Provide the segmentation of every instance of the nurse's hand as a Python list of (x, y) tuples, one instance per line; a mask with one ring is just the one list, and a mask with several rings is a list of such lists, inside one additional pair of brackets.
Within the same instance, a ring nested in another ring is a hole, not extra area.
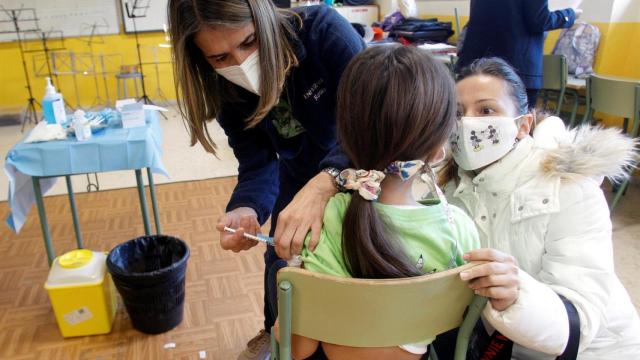
[(519, 283), (517, 262), (513, 256), (494, 249), (484, 248), (470, 251), (464, 254), (463, 258), (467, 261), (487, 261), (487, 263), (482, 264), (460, 273), (461, 279), (469, 282), (469, 286), (477, 294), (489, 298), (492, 306), (495, 310), (501, 311), (505, 310), (517, 300), (519, 293)]
[[(230, 250), (237, 252), (249, 249), (257, 244), (257, 241), (245, 238), (242, 234), (246, 233), (255, 235), (260, 232), (260, 226), (257, 220), (257, 214), (252, 208), (246, 207), (239, 207), (221, 216), (218, 221), (216, 228), (220, 233), (220, 241), (221, 247), (225, 250)], [(228, 227), (236, 230), (235, 234), (224, 231), (224, 227)]]
[(318, 243), (325, 207), (329, 199), (337, 192), (334, 178), (325, 172), (321, 172), (310, 180), (295, 196), (286, 208), (281, 211), (278, 217), (276, 229), (274, 234), (275, 250), (279, 257), (286, 260), (290, 259), (295, 255), (300, 254), (307, 234), (311, 231), (311, 238), (309, 244), (309, 248), (312, 252)]

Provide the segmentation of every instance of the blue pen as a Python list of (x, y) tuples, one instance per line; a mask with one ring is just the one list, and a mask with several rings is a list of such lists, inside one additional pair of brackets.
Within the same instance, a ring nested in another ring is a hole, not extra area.
[[(274, 246), (274, 242), (272, 237), (269, 237), (261, 234), (255, 235), (244, 233), (244, 237), (253, 240), (259, 241), (268, 244), (266, 245)], [(231, 233), (236, 233), (236, 230), (228, 227), (224, 227), (224, 231)]]

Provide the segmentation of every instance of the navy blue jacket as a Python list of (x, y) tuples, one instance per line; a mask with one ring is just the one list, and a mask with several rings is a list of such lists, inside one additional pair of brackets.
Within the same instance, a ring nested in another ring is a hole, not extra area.
[(456, 66), (458, 70), (468, 65), (478, 58), (494, 56), (500, 57), (508, 62), (515, 68), (528, 89), (540, 89), (542, 85), (542, 66), (544, 39), (544, 32), (560, 28), (568, 28), (572, 26), (575, 20), (575, 13), (573, 9), (567, 9), (556, 11), (548, 11), (548, 0), (472, 0), (470, 6), (470, 19), (468, 25), (466, 37)]
[(228, 137), (229, 144), (239, 162), (238, 183), (227, 206), (227, 212), (239, 207), (251, 207), (258, 213), (258, 221), (263, 224), (271, 214), (276, 200), (280, 192), (279, 202), (288, 203), (296, 192), (309, 180), (326, 167), (347, 168), (348, 160), (337, 143), (335, 110), (337, 88), (342, 73), (351, 59), (365, 48), (363, 40), (346, 20), (333, 9), (323, 5), (297, 9), (303, 20), (303, 26), (297, 33), (298, 39), (291, 40), (300, 64), (289, 73), (279, 104), (254, 128), (245, 129), (245, 120), (255, 109), (258, 97), (242, 89), (238, 89), (242, 101), (224, 104), (217, 119)]

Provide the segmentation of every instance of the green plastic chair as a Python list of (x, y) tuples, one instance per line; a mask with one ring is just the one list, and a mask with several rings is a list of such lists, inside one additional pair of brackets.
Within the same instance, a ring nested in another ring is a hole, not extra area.
[[(355, 347), (388, 347), (419, 342), (460, 326), (455, 355), (456, 360), (465, 360), (470, 335), (488, 299), (476, 295), (459, 277), (460, 272), (479, 263), (471, 263), (463, 266), (442, 272), (424, 276), (402, 279), (376, 280), (341, 278), (315, 273), (302, 269), (289, 267), (281, 269), (278, 274), (278, 305), (280, 328), (280, 344), (276, 342), (273, 328), (271, 332), (272, 359), (291, 359), (291, 334), (294, 333), (327, 343)], [(431, 351), (431, 359), (438, 359)]]
[(544, 108), (547, 108), (548, 101), (552, 93), (557, 93), (557, 98), (552, 99), (556, 101), (555, 115), (560, 115), (565, 95), (568, 73), (568, 67), (566, 59), (563, 55), (543, 55), (543, 84), (542, 89), (544, 92)]
[[(597, 111), (624, 118), (623, 129), (632, 137), (637, 137), (640, 123), (640, 80), (636, 81), (602, 77), (603, 76), (592, 75), (587, 79), (586, 88), (586, 110), (583, 122), (588, 124), (592, 121), (594, 111)], [(609, 209), (613, 210), (619, 201), (629, 183), (628, 177), (618, 188)], [(632, 119), (631, 132), (628, 131), (628, 127), (629, 119)]]

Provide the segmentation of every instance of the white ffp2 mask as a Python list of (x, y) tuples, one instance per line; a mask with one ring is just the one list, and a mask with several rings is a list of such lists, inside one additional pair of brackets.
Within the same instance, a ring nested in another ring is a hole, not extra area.
[(250, 55), (239, 65), (235, 65), (217, 69), (215, 71), (229, 81), (259, 96), (260, 96), (260, 67), (258, 49)]
[(460, 168), (467, 170), (475, 170), (488, 165), (498, 160), (507, 154), (514, 146), (519, 129), (516, 122), (521, 116), (515, 118), (507, 117), (463, 117), (458, 121), (456, 130), (452, 135), (450, 139), (450, 143), (454, 159)]

